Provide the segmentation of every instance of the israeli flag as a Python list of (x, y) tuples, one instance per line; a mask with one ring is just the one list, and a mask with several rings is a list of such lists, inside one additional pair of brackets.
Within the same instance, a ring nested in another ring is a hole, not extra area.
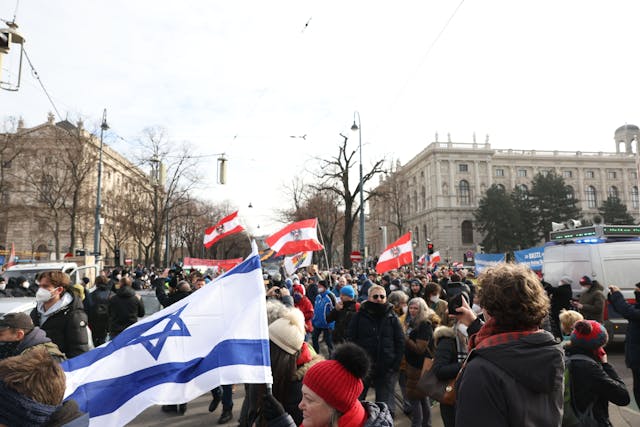
[(188, 402), (220, 385), (251, 383), (272, 383), (265, 293), (259, 256), (254, 243), (254, 251), (245, 261), (188, 297), (131, 326), (107, 344), (62, 363), (67, 382), (65, 397), (75, 399), (82, 410), (90, 413), (90, 426), (123, 426), (151, 405), (176, 404)]

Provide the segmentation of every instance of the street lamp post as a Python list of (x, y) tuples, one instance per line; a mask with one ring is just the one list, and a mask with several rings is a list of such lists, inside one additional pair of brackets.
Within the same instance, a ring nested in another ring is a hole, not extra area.
[(101, 125), (98, 167), (96, 204), (95, 213), (94, 240), (94, 250), (95, 262), (99, 263), (101, 257), (100, 250), (101, 217), (101, 186), (102, 176), (103, 154), (103, 139), (104, 131), (109, 129), (106, 118), (106, 109), (103, 110), (103, 119)]
[[(359, 155), (360, 159), (359, 172), (360, 201), (359, 230), (359, 248), (364, 261), (366, 264), (365, 251), (365, 221), (364, 206), (363, 173), (362, 150), (362, 142), (361, 121), (359, 112), (355, 110), (353, 124), (351, 128), (352, 131), (358, 131), (359, 139)], [(357, 124), (356, 121), (356, 116), (357, 118)]]

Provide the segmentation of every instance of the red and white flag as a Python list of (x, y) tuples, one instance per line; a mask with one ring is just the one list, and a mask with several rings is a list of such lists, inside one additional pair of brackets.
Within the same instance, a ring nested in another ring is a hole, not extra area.
[(204, 242), (204, 246), (208, 248), (210, 247), (218, 241), (232, 234), (244, 231), (245, 230), (240, 223), (237, 217), (239, 211), (236, 211), (221, 220), (213, 226), (205, 230)]
[(301, 252), (322, 250), (324, 246), (317, 240), (317, 218), (313, 218), (297, 222), (289, 225), (267, 238), (265, 241), (270, 248), (276, 252), (276, 256), (295, 254)]
[(391, 270), (396, 269), (403, 265), (410, 264), (413, 262), (413, 251), (411, 237), (411, 232), (408, 232), (397, 240), (388, 246), (380, 256), (376, 266), (376, 270), (380, 275)]
[(434, 267), (440, 262), (441, 262), (441, 257), (439, 251), (436, 251), (430, 256), (429, 261), (429, 265), (428, 263), (429, 268), (433, 268)]
[(16, 265), (15, 256), (15, 251), (14, 244), (12, 241), (11, 248), (11, 249), (9, 257), (5, 265), (5, 268), (8, 268), (14, 265)]

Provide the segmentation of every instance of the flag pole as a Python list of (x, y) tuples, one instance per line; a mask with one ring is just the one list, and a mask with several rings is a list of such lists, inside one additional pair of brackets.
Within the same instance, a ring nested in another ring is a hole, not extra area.
[[(331, 270), (328, 262), (328, 257), (326, 251), (326, 246), (324, 240), (322, 231), (320, 226), (320, 222), (318, 220), (317, 223), (317, 227), (320, 235), (320, 239), (323, 246), (323, 251), (327, 268), (327, 270)], [(329, 274), (329, 282), (330, 286), (332, 286), (331, 279), (331, 274)]]

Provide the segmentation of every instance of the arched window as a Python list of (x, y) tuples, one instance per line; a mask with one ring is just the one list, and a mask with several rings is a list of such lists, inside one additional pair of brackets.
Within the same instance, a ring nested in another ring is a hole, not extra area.
[(496, 187), (500, 190), (504, 192), (505, 190), (505, 186), (502, 184), (497, 184)]
[(567, 194), (566, 196), (568, 200), (574, 200), (575, 198), (575, 192), (572, 186), (566, 185)]
[(423, 237), (425, 242), (429, 239), (428, 232), (426, 224), (424, 224), (422, 228), (423, 228)]
[(610, 188), (609, 186), (608, 197), (611, 199), (618, 199), (619, 197), (619, 195), (617, 187), (613, 186), (611, 186)]
[(639, 194), (638, 187), (634, 185), (631, 189), (631, 203), (632, 207), (637, 209), (639, 206)]
[(529, 196), (528, 191), (528, 187), (524, 184), (523, 184), (516, 185), (517, 196), (521, 199), (524, 200), (528, 199)]
[(422, 186), (421, 189), (422, 207), (423, 210), (426, 209), (426, 190), (425, 186)]
[(465, 244), (472, 244), (473, 242), (473, 229), (472, 222), (468, 220), (466, 220), (462, 222), (461, 227), (461, 231), (462, 243)]
[(460, 205), (469, 205), (471, 200), (470, 195), (469, 183), (465, 180), (461, 180), (459, 184), (459, 199)]
[(414, 191), (413, 194), (413, 204), (412, 204), (416, 212), (420, 209), (417, 208), (419, 208), (418, 199), (418, 195), (417, 191)]
[(411, 213), (411, 199), (409, 195), (407, 195), (406, 200), (406, 213), (409, 214)]
[(515, 187), (520, 190), (520, 191), (524, 193), (528, 193), (528, 189), (527, 185), (523, 184), (520, 184)]
[(595, 187), (592, 186), (588, 186), (585, 191), (586, 195), (587, 207), (590, 208), (596, 208), (597, 206), (597, 202), (596, 191)]
[(414, 235), (413, 239), (417, 247), (420, 243), (419, 228), (417, 225), (414, 230)]

